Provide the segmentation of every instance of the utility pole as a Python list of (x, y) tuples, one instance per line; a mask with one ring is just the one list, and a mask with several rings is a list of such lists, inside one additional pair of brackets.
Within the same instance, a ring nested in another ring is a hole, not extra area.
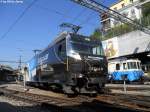
[(22, 64), (22, 51), (19, 47), (18, 49), (20, 53), (19, 54), (19, 59), (18, 64), (19, 62), (18, 66), (18, 69), (21, 74)]
[(25, 65), (24, 70), (24, 90), (27, 91), (28, 89), (26, 87), (26, 77), (28, 73), (27, 70), (28, 69)]
[(18, 68), (21, 73), (22, 63), (22, 56), (20, 55)]

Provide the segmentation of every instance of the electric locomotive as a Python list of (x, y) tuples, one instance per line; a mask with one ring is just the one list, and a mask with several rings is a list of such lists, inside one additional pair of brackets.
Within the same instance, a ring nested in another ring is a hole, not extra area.
[(104, 53), (101, 41), (98, 41), (90, 40), (90, 38), (86, 36), (81, 35), (74, 33), (67, 32), (63, 32), (46, 48), (32, 58), (28, 63), (28, 74), (26, 77), (26, 83), (28, 84), (32, 84), (48, 86), (55, 87), (61, 89), (66, 93), (96, 93), (100, 91), (104, 86), (106, 82), (107, 78), (107, 61), (105, 56)]

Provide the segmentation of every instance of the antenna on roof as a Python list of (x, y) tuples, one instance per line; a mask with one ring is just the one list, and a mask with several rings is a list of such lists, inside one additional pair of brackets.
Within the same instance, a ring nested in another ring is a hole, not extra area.
[(81, 26), (76, 25), (69, 23), (63, 23), (59, 25), (61, 29), (62, 28), (67, 28), (71, 29), (71, 30), (73, 33), (77, 33), (81, 28)]

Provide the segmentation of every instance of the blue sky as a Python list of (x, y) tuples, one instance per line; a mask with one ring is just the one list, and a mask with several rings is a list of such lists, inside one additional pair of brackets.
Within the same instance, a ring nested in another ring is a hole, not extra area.
[[(35, 3), (23, 16), (3, 38), (2, 37), (7, 31), (9, 28), (25, 9), (28, 5), (32, 3), (33, 0), (21, 0), (24, 2), (22, 3), (0, 3), (0, 61), (3, 60), (14, 61), (18, 61), (21, 54), (23, 61), (26, 61), (30, 59), (34, 54), (32, 50), (37, 49), (42, 49), (46, 47), (58, 34), (61, 30), (60, 31), (59, 25), (63, 22), (67, 22), (82, 26), (82, 28), (79, 33), (85, 35), (91, 35), (95, 28), (96, 28), (100, 26), (100, 19), (98, 13), (74, 3), (69, 0), (38, 0)], [(108, 6), (115, 2), (117, 0), (95, 0), (102, 3)], [(10, 65), (17, 66), (16, 64), (12, 64)], [(10, 63), (6, 63), (4, 64), (8, 64)]]

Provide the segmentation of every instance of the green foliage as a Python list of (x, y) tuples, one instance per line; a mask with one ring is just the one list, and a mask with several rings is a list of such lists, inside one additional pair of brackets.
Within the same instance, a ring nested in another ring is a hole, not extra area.
[(98, 28), (96, 29), (95, 30), (91, 36), (90, 36), (92, 40), (100, 40), (102, 38), (102, 34)]
[(103, 32), (104, 33), (102, 37), (102, 32), (100, 32), (100, 30), (96, 29), (95, 30), (91, 36), (91, 39), (94, 40), (104, 40), (117, 36), (130, 32), (134, 30), (135, 29), (125, 24), (121, 25), (115, 27), (111, 29), (106, 32)]
[[(91, 36), (91, 39), (98, 40), (106, 40), (110, 38), (114, 38), (113, 37), (122, 35), (126, 33), (128, 33), (132, 31), (136, 30), (138, 29), (126, 24), (122, 24), (122, 25), (115, 26), (115, 27), (110, 29), (106, 32), (103, 32), (103, 36), (102, 37), (102, 32), (99, 31), (101, 30), (95, 29), (95, 30)], [(134, 20), (139, 23), (141, 22), (141, 24), (145, 27), (149, 27), (150, 25), (150, 2), (147, 3), (143, 5), (142, 4), (142, 9), (143, 17), (139, 20)], [(142, 2), (145, 0), (141, 0)]]
[(145, 17), (150, 16), (150, 2), (147, 3), (143, 5), (142, 6), (142, 11), (143, 17)]
[(117, 36), (122, 35), (124, 34), (132, 31), (136, 29), (129, 26), (130, 25), (123, 24), (118, 26), (117, 26), (113, 28), (112, 28), (105, 33), (104, 38), (105, 36), (104, 40)]
[(147, 16), (142, 18), (141, 17), (141, 22), (143, 25), (144, 26), (150, 26), (150, 15)]

